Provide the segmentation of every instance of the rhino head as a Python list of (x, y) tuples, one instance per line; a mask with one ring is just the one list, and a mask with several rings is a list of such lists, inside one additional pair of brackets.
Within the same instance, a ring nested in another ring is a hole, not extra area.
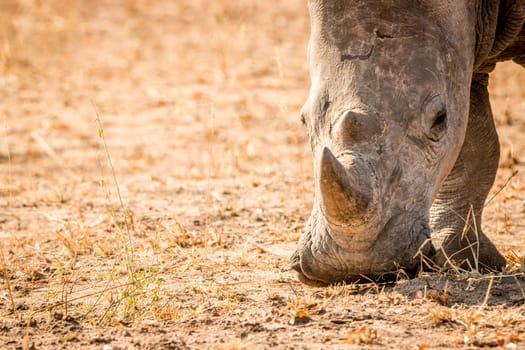
[(403, 268), (407, 271), (418, 269), (421, 255), (432, 256), (436, 251), (430, 239), (430, 209), (442, 183), (454, 166), (464, 142), (469, 114), (470, 88), (479, 49), (478, 3), (474, 1), (336, 0), (310, 0), (311, 32), (308, 51), (311, 86), (309, 96), (302, 110), (302, 120), (307, 130), (313, 154), (315, 190), (313, 210), (291, 262), (303, 279), (329, 283), (342, 280), (351, 280), (363, 275), (376, 278)]

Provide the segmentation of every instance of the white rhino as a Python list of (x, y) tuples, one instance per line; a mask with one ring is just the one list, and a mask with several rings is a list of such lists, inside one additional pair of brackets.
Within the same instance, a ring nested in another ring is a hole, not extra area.
[(310, 94), (302, 110), (302, 119), (307, 129), (314, 158), (315, 197), (313, 211), (291, 261), (293, 267), (304, 281), (311, 280), (326, 283), (354, 279), (362, 275), (372, 278), (381, 278), (402, 268), (408, 272), (418, 270), (422, 254), (442, 265), (449, 261), (480, 266), (490, 269), (501, 269), (507, 262), (481, 230), (481, 219), (484, 202), (493, 183), (498, 165), (499, 147), (487, 90), (488, 76), (498, 61), (511, 60), (525, 66), (525, 0), (310, 0), (311, 34), (308, 51), (311, 80)]

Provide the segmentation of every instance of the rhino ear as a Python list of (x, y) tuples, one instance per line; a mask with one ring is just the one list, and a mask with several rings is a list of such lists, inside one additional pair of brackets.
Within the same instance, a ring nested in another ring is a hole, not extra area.
[(481, 0), (479, 6), (477, 13), (477, 21), (476, 34), (477, 36), (474, 71), (481, 73), (487, 73), (492, 70), (496, 62), (511, 59), (515, 59), (519, 60), (521, 56), (525, 55), (525, 30), (524, 26), (525, 20), (525, 0)]

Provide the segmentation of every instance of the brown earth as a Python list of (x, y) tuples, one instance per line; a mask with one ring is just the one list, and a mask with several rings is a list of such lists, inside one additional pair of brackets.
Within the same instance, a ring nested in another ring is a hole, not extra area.
[(372, 283), (315, 288), (301, 284), (286, 264), (308, 216), (313, 198), (310, 151), (297, 113), (309, 90), (305, 51), (309, 22), (305, 1), (213, 1), (195, 0), (159, 1), (4, 0), (0, 2), (0, 234), (1, 240), (0, 349), (103, 349), (268, 348), (471, 349), (481, 347), (525, 348), (525, 279), (519, 270), (525, 253), (525, 140), (525, 70), (510, 64), (500, 64), (489, 85), (502, 146), (501, 168), (485, 212), (485, 229), (510, 260), (505, 273), (484, 275), (463, 271), (425, 273), (415, 279), (385, 285)]

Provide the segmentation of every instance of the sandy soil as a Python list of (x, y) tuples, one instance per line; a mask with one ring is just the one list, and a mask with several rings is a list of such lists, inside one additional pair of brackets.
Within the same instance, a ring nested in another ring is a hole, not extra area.
[(525, 221), (525, 70), (510, 64), (500, 65), (492, 77), (490, 90), (502, 146), (501, 168), (485, 213), (485, 229), (510, 260), (504, 274), (480, 276), (474, 272), (425, 273), (415, 279), (385, 285), (373, 283), (316, 288), (302, 285), (286, 264), (310, 211), (313, 197), (310, 151), (298, 114), (309, 88), (305, 53), (309, 21), (304, 1), (210, 1), (198, 0), (158, 1), (4, 0), (0, 2), (0, 258), (2, 288), (0, 292), (0, 349), (176, 349), (195, 348), (236, 349), (268, 348), (469, 349), (481, 347), (525, 348), (525, 280), (519, 269), (524, 257)]

